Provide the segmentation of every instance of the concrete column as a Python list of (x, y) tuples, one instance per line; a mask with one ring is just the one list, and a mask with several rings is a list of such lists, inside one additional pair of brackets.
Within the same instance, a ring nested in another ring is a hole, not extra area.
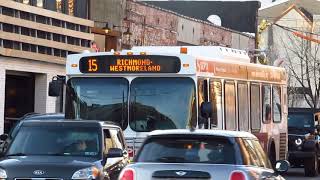
[(35, 74), (35, 100), (34, 111), (37, 113), (46, 113), (46, 104), (47, 98), (46, 93), (47, 87), (46, 89), (47, 79), (47, 75), (45, 74)]
[(48, 89), (49, 83), (54, 75), (48, 74), (36, 74), (35, 77), (35, 112), (38, 113), (53, 113), (57, 112), (56, 110), (57, 102), (56, 97), (52, 97), (48, 96)]
[(5, 71), (6, 72), (4, 68), (0, 66), (0, 133), (1, 135), (4, 131), (4, 119), (5, 103), (5, 83), (6, 75)]

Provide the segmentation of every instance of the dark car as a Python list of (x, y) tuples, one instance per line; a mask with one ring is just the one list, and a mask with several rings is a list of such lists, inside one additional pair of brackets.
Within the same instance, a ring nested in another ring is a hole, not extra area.
[(292, 165), (298, 167), (304, 165), (305, 176), (317, 176), (319, 172), (320, 168), (320, 163), (319, 159), (320, 155), (320, 132), (318, 123), (318, 119), (315, 118), (315, 110), (303, 108), (290, 108), (288, 116), (288, 142), (289, 160)]
[(29, 179), (87, 179), (95, 179), (100, 180), (117, 179), (121, 169), (127, 165), (128, 161), (128, 157), (125, 143), (122, 131), (120, 127), (105, 122), (80, 120), (48, 120), (44, 121), (38, 120), (29, 120), (27, 121), (22, 121), (17, 133), (8, 147), (2, 154), (0, 161), (0, 179), (16, 180)]
[(244, 180), (267, 179), (282, 180), (283, 178), (279, 172), (285, 172), (289, 167), (288, 161), (280, 161), (276, 162), (274, 171), (268, 158), (256, 137), (248, 132), (215, 130), (207, 130), (199, 129), (194, 131), (185, 129), (176, 129), (174, 130), (164, 130), (151, 132), (146, 139), (135, 158), (133, 163), (124, 168), (119, 177), (120, 180), (138, 180), (143, 179), (147, 180), (156, 179), (195, 179), (218, 180)]
[(65, 118), (65, 115), (61, 113), (49, 113), (43, 114), (33, 113), (29, 113), (20, 118), (16, 123), (11, 129), (8, 134), (9, 138), (11, 139), (16, 133), (23, 121), (32, 120), (60, 120)]

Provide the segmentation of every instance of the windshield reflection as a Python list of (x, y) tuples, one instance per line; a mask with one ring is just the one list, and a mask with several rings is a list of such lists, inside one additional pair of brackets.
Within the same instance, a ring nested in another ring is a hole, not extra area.
[(129, 85), (128, 81), (124, 78), (73, 78), (68, 81), (67, 91), (66, 106), (66, 118), (75, 119), (102, 120), (100, 121), (111, 121), (119, 125), (124, 129), (126, 128), (128, 123), (127, 118), (127, 109), (128, 89)]
[(130, 102), (131, 106), (130, 113), (130, 126), (133, 130), (146, 132), (158, 129), (167, 129), (186, 128), (196, 124), (196, 111), (195, 92), (195, 88), (193, 80), (189, 78), (136, 78), (131, 84), (131, 93)]

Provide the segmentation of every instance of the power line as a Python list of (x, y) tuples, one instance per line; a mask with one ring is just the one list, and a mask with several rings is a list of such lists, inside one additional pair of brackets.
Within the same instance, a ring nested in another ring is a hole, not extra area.
[(274, 25), (286, 30), (294, 33), (295, 32), (299, 32), (303, 33), (310, 34), (318, 36), (320, 36), (320, 34), (316, 33), (310, 32), (305, 31), (290, 27), (283, 26), (276, 23), (271, 24)]

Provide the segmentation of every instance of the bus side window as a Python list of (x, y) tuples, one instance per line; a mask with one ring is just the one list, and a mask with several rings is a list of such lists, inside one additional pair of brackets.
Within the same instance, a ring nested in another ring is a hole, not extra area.
[(239, 116), (238, 122), (239, 126), (239, 130), (244, 131), (248, 131), (249, 129), (249, 108), (248, 91), (248, 87), (247, 83), (238, 83), (238, 118)]
[(271, 122), (271, 109), (272, 111), (271, 104), (271, 89), (270, 85), (263, 85), (262, 88), (262, 102), (263, 118), (263, 123), (266, 123), (267, 124)]
[(218, 80), (210, 79), (210, 101), (212, 104), (212, 115), (210, 119), (210, 127), (217, 127), (219, 122), (221, 123), (221, 125), (218, 125), (222, 127), (222, 120), (223, 115), (222, 108), (222, 83)]
[(199, 128), (205, 127), (203, 128), (208, 128), (208, 119), (201, 116), (201, 104), (204, 102), (208, 102), (208, 81), (205, 79), (199, 79), (198, 82), (198, 115), (198, 122)]
[(236, 98), (235, 87), (235, 83), (232, 81), (230, 81), (225, 83), (225, 125), (226, 130), (235, 130), (237, 129), (236, 124)]
[(261, 117), (260, 100), (260, 86), (257, 84), (251, 84), (250, 91), (250, 105), (251, 111), (250, 109), (251, 130), (255, 132), (259, 132), (261, 128)]

